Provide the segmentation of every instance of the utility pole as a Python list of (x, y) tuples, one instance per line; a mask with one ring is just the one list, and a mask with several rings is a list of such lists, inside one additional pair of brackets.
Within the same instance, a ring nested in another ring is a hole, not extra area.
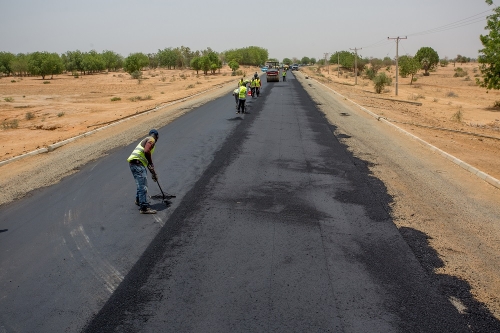
[[(327, 57), (329, 53), (324, 53), (325, 65), (327, 61)], [(329, 62), (328, 65), (328, 74), (330, 74), (329, 67)]]
[(350, 49), (355, 51), (355, 72), (354, 70), (355, 74), (355, 85), (357, 85), (357, 78), (358, 74), (357, 63), (357, 50), (361, 50), (363, 48), (356, 48), (352, 49), (352, 48)]
[(396, 41), (397, 46), (396, 49), (396, 75), (395, 92), (396, 97), (398, 94), (398, 75), (399, 77), (398, 70), (398, 50), (399, 40), (402, 39), (407, 39), (407, 37), (404, 37), (404, 38), (397, 36), (399, 37), (392, 38), (388, 37), (388, 39), (395, 39)]

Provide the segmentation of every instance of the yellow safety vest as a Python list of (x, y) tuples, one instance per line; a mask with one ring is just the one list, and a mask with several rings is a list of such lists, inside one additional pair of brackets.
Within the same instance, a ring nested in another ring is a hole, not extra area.
[[(150, 138), (154, 141), (154, 137), (146, 137), (145, 139), (141, 140), (132, 153), (128, 158), (127, 161), (130, 162), (135, 159), (140, 161), (144, 166), (145, 167), (147, 167), (149, 163), (146, 157), (144, 152), (144, 148), (142, 145), (143, 141), (144, 142), (144, 146), (148, 140), (146, 140)], [(156, 147), (153, 147), (152, 151), (151, 149), (151, 153), (152, 155)]]
[(241, 79), (238, 84), (240, 86), (244, 86), (246, 84), (245, 81), (241, 81)]
[(247, 92), (247, 88), (245, 86), (241, 86), (239, 92), (239, 99), (246, 99)]

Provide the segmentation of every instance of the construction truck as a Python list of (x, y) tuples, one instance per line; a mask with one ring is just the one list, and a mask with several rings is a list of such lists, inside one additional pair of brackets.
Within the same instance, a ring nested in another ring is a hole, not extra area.
[(272, 61), (270, 60), (266, 62), (266, 67), (268, 68), (266, 72), (266, 76), (267, 82), (278, 82), (280, 81), (279, 72), (279, 62), (277, 61)]

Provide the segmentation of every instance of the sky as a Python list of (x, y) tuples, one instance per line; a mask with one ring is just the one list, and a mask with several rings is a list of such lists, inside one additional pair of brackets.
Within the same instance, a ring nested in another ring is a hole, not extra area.
[[(111, 50), (125, 57), (134, 52), (153, 53), (165, 48), (185, 46), (195, 50), (202, 50), (208, 47), (217, 52), (250, 46), (256, 46), (268, 49), (270, 57), (279, 59), (295, 57), (299, 59), (305, 57), (321, 59), (337, 51), (352, 51), (357, 47), (360, 57), (396, 57), (396, 42), (387, 38), (403, 37), (399, 43), (399, 55), (413, 55), (422, 47), (432, 47), (441, 57), (454, 58), (458, 54), (476, 59), (482, 46), (478, 36), (486, 34), (486, 17), (493, 7), (486, 4), (484, 0), (313, 0), (306, 1), (290, 0), (252, 0), (248, 1), (218, 0), (0, 0), (0, 51), (9, 52), (16, 54), (43, 51), (62, 53), (78, 50), (83, 52)], [(500, 0), (494, 0), (494, 5), (498, 5)]]

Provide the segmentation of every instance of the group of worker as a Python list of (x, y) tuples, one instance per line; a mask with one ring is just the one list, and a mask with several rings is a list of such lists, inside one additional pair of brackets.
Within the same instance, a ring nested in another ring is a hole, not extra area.
[(235, 99), (236, 105), (237, 114), (246, 113), (246, 99), (248, 92), (248, 85), (250, 85), (250, 94), (252, 98), (256, 96), (259, 97), (260, 93), (261, 81), (256, 71), (254, 75), (251, 80), (248, 80), (241, 78), (238, 83), (238, 87), (233, 91), (233, 95)]
[[(140, 214), (155, 214), (158, 212), (150, 207), (147, 194), (148, 190), (147, 179), (147, 171), (151, 172), (152, 181), (158, 182), (158, 177), (153, 164), (152, 155), (155, 149), (155, 145), (160, 135), (156, 129), (151, 129), (147, 136), (139, 142), (127, 160), (131, 171), (135, 181), (136, 187), (135, 203), (139, 208)], [(250, 85), (250, 96), (260, 96), (261, 80), (256, 72), (251, 80), (240, 79), (238, 86), (233, 92), (236, 103), (237, 113), (246, 113), (245, 106), (246, 99), (248, 92), (247, 86)]]

